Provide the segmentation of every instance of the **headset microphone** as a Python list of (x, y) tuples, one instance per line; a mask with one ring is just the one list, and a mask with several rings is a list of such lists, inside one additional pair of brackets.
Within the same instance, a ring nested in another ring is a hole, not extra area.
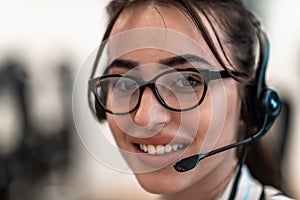
[[(243, 140), (211, 151), (206, 153), (198, 154), (185, 158), (175, 163), (174, 167), (176, 171), (180, 172), (184, 172), (188, 171), (192, 169), (198, 165), (200, 161), (208, 157), (222, 152), (242, 145), (251, 143), (258, 140), (269, 130), (276, 118), (279, 114), (281, 109), (281, 105), (279, 97), (277, 93), (273, 90), (268, 88), (265, 81), (265, 77), (266, 69), (268, 61), (269, 53), (269, 43), (267, 37), (264, 32), (259, 32), (258, 37), (260, 45), (260, 57), (258, 65), (259, 67), (257, 70), (256, 79), (257, 87), (252, 92), (256, 92), (256, 97), (254, 101), (256, 102), (256, 109), (253, 110), (257, 110), (261, 111), (255, 115), (261, 116), (262, 122), (259, 131), (255, 134)], [(252, 99), (248, 104), (255, 104)], [(253, 87), (250, 89), (253, 90)]]
[[(185, 158), (175, 163), (174, 168), (179, 172), (184, 172), (188, 171), (192, 169), (198, 165), (200, 161), (207, 157), (212, 156), (214, 155), (238, 146), (250, 143), (255, 141), (261, 138), (268, 130), (271, 126), (272, 125), (269, 124), (273, 122), (268, 122), (268, 117), (265, 117), (264, 122), (261, 128), (255, 135), (251, 137), (236, 143), (231, 144), (209, 152), (208, 153), (198, 154)], [(276, 105), (279, 106), (280, 106), (280, 104)]]

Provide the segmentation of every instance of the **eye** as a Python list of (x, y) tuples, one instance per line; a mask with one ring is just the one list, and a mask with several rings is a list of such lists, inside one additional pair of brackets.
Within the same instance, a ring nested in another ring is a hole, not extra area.
[(196, 77), (192, 75), (182, 75), (181, 77), (176, 80), (175, 85), (179, 87), (195, 87), (199, 85), (202, 85), (202, 81), (203, 82), (201, 78), (200, 77)]
[(113, 91), (116, 92), (121, 92), (125, 93), (126, 92), (130, 92), (137, 89), (138, 88), (138, 84), (134, 81), (130, 79), (126, 78), (122, 78), (118, 79), (118, 80), (114, 82), (113, 87)]

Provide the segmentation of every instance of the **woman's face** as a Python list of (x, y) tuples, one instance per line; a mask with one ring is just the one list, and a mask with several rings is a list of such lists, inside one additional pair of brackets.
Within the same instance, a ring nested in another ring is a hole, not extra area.
[[(175, 171), (173, 165), (181, 159), (199, 153), (204, 153), (231, 143), (235, 142), (240, 110), (240, 100), (238, 94), (237, 83), (231, 78), (213, 80), (209, 84), (207, 93), (201, 105), (193, 109), (182, 112), (171, 111), (163, 106), (150, 88), (146, 88), (143, 93), (139, 107), (134, 112), (124, 115), (112, 115), (107, 112), (107, 119), (112, 133), (124, 157), (135, 173), (136, 177), (143, 188), (150, 192), (170, 195), (182, 192), (201, 192), (208, 195), (214, 193), (228, 182), (236, 164), (235, 151), (231, 150), (209, 157), (201, 161), (197, 167), (187, 172), (181, 173)], [(149, 81), (161, 73), (169, 69), (194, 67), (215, 70), (223, 70), (216, 63), (201, 35), (190, 20), (181, 12), (175, 8), (147, 6), (140, 6), (124, 12), (114, 26), (111, 36), (115, 36), (128, 31), (137, 30), (146, 30), (154, 27), (176, 31), (181, 33), (197, 44), (203, 51), (194, 51), (187, 45), (179, 46), (179, 50), (175, 51), (158, 48), (141, 48), (133, 49), (117, 57), (120, 62), (110, 68), (109, 74), (128, 74), (144, 81)], [(144, 42), (159, 46), (163, 43), (167, 47), (169, 42), (168, 34), (155, 34), (150, 37), (144, 36)], [(192, 55), (200, 58), (189, 62), (171, 62), (183, 55)], [(122, 40), (108, 47), (111, 54), (121, 48)], [(141, 41), (137, 35), (127, 39), (126, 43), (137, 43)], [(173, 38), (171, 44), (176, 44), (183, 42)], [(108, 95), (107, 100), (109, 105), (112, 97)]]

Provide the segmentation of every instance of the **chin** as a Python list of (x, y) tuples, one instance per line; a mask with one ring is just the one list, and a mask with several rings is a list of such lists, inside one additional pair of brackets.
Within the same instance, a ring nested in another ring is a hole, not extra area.
[(138, 181), (142, 188), (148, 192), (155, 194), (159, 194), (166, 195), (174, 194), (182, 190), (184, 190), (184, 188), (188, 187), (188, 183), (187, 182), (183, 183), (182, 181), (184, 180), (188, 180), (187, 178), (183, 178), (181, 173), (179, 174), (171, 169), (173, 167), (171, 166), (166, 167), (166, 168), (152, 172), (135, 174), (136, 177)]

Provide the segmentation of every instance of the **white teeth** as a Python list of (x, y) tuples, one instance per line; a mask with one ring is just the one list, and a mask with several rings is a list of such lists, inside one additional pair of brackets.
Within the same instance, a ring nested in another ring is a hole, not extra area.
[(152, 145), (148, 145), (147, 150), (148, 148), (148, 153), (151, 154), (155, 154), (156, 150), (154, 146)]
[(168, 144), (164, 146), (165, 145), (160, 145), (154, 146), (156, 145), (150, 145), (140, 144), (139, 146), (140, 150), (144, 151), (146, 153), (153, 155), (161, 155), (167, 153), (171, 153), (169, 152), (175, 151), (186, 148), (188, 146), (185, 144)]
[(160, 145), (159, 144), (156, 148), (156, 154), (159, 154), (160, 155), (164, 153), (165, 151), (165, 150), (164, 146)]
[(178, 144), (174, 144), (173, 146), (172, 144), (172, 150), (175, 151), (178, 149)]
[(146, 152), (148, 151), (148, 149), (147, 145), (143, 145), (144, 147), (143, 146), (143, 151)]
[(169, 144), (168, 143), (165, 147), (165, 152), (169, 153), (170, 152), (172, 151), (172, 146)]

